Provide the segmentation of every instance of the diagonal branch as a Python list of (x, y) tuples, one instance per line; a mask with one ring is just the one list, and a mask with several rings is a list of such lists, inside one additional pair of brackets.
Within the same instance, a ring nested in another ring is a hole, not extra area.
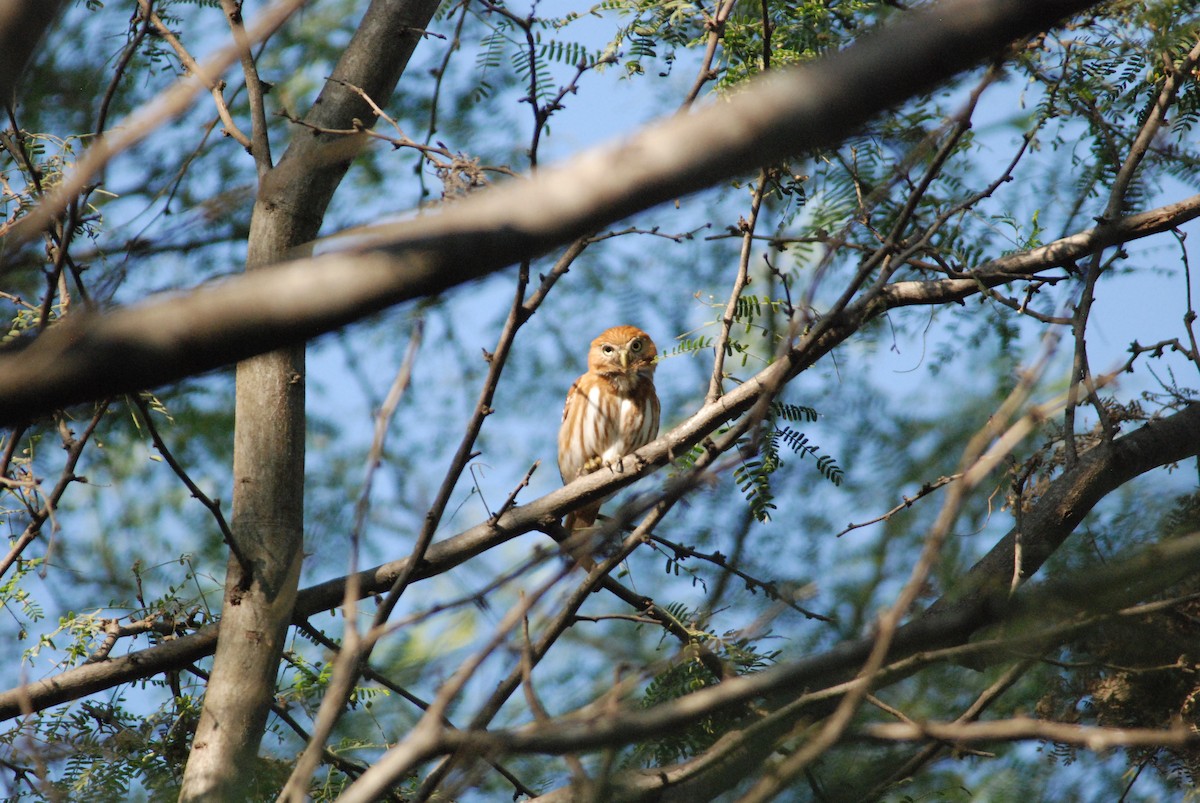
[[(914, 12), (841, 52), (793, 70), (780, 70), (719, 105), (671, 118), (619, 144), (593, 150), (557, 169), (542, 169), (534, 179), (491, 188), (424, 219), (363, 229), (328, 242), (347, 251), (260, 271), (176, 298), (69, 322), (0, 355), (0, 423), (10, 423), (91, 398), (160, 385), (325, 333), (398, 302), (436, 293), (486, 275), (600, 229), (635, 212), (669, 201), (767, 162), (836, 142), (883, 110), (925, 90), (1023, 35), (1092, 4), (1086, 0), (947, 0), (924, 12)], [(356, 139), (327, 145), (315, 157), (341, 161), (358, 151)], [(266, 183), (291, 183), (289, 160), (285, 157)], [(26, 219), (39, 226), (37, 210)]]
[(953, 722), (885, 723), (866, 726), (862, 733), (869, 738), (890, 741), (917, 741), (931, 738), (954, 743), (1035, 740), (1078, 745), (1090, 750), (1100, 751), (1118, 747), (1180, 747), (1194, 745), (1200, 741), (1200, 733), (1180, 723), (1167, 729), (1116, 728), (1089, 726), (1063, 722), (1054, 722), (1019, 716), (1011, 719), (985, 722)]
[[(1084, 454), (1074, 470), (1057, 479), (1023, 517), (1026, 575), (1033, 573), (1103, 496), (1130, 479), (1152, 469), (1200, 454), (1200, 404), (1195, 404)], [(541, 522), (582, 503), (585, 495), (598, 498), (627, 483), (636, 463), (662, 461), (687, 437), (716, 428), (720, 413), (707, 407), (683, 425), (623, 461), (624, 473), (597, 472), (528, 504), (514, 508), (493, 523), (483, 523), (431, 546), (415, 576), (417, 580), (440, 574), (497, 545), (537, 528)], [(0, 694), (0, 721), (191, 663), (211, 653), (216, 644), (217, 625), (191, 635), (103, 663), (84, 666)], [(965, 642), (973, 632), (998, 620), (1008, 597), (1015, 533), (1011, 533), (971, 570), (961, 585), (967, 590), (942, 600), (898, 631), (890, 658), (920, 649)], [(749, 677), (735, 679), (720, 685), (724, 692), (704, 691), (687, 699), (706, 709), (735, 704), (767, 692), (814, 685), (860, 665), (874, 641), (845, 642), (832, 650)], [(338, 578), (300, 591), (296, 602), (295, 621), (338, 606), (342, 599), (347, 578)], [(403, 559), (360, 572), (356, 579), (363, 595), (388, 590), (408, 562)], [(744, 394), (753, 381), (734, 390), (712, 407), (720, 408)], [(1190, 564), (1173, 561), (1163, 564), (1173, 569)]]
[(36, 49), (44, 34), (52, 25), (61, 5), (61, 0), (8, 0), (0, 9), (0, 106), (11, 106), (13, 95), (24, 67)]

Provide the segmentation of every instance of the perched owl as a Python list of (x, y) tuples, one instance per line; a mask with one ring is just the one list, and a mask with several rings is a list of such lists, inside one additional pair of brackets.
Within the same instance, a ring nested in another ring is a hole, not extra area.
[[(616, 461), (654, 439), (658, 432), (660, 408), (653, 381), (657, 351), (654, 343), (646, 333), (633, 326), (624, 325), (607, 329), (592, 342), (588, 356), (588, 371), (574, 382), (567, 396), (558, 441), (558, 462), (562, 479), (566, 483)], [(568, 532), (594, 524), (603, 499), (568, 515), (564, 523)]]

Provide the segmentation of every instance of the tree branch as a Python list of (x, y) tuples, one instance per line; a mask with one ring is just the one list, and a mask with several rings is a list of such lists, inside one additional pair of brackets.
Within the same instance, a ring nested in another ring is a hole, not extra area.
[[(1026, 33), (1092, 4), (1087, 0), (947, 0), (926, 12), (915, 12), (839, 53), (793, 70), (779, 70), (722, 104), (662, 122), (625, 142), (591, 151), (561, 168), (541, 170), (536, 178), (488, 189), (421, 220), (360, 229), (325, 243), (346, 251), (241, 277), (176, 298), (67, 322), (0, 354), (0, 424), (23, 420), (69, 403), (159, 385), (325, 333), (398, 302), (444, 291), (600, 229), (635, 212), (674, 199), (767, 162), (838, 141), (880, 111), (934, 85)], [(343, 161), (357, 152), (358, 141), (342, 139), (320, 149), (320, 158)], [(292, 180), (286, 156), (264, 185)], [(91, 163), (86, 156), (79, 168), (85, 172)]]
[[(35, 209), (15, 224), (9, 232), (10, 250), (15, 252), (20, 244), (31, 241), (87, 187), (94, 177), (117, 155), (137, 145), (162, 125), (185, 111), (205, 86), (199, 76), (183, 76), (170, 88), (137, 109), (116, 126), (94, 141), (75, 166)], [(246, 33), (250, 41), (257, 42), (266, 39), (300, 7), (304, 0), (280, 0), (275, 4), (263, 10), (259, 23)], [(218, 51), (201, 66), (203, 75), (221, 75), (238, 57), (239, 49), (235, 42)], [(0, 273), (4, 272), (6, 266), (0, 266)]]
[(45, 33), (52, 26), (62, 0), (11, 0), (0, 6), (0, 106), (10, 106), (14, 101), (14, 92), (23, 70)]
[[(1200, 453), (1200, 404), (1192, 404), (1176, 414), (1152, 423), (1083, 455), (1076, 469), (1054, 481), (1023, 517), (1026, 566), (1031, 574), (1107, 492), (1139, 474)], [(685, 439), (719, 426), (720, 408), (736, 400), (757, 383), (745, 383), (667, 435), (625, 459), (614, 472), (596, 472), (501, 516), (495, 524), (483, 523), (431, 546), (415, 575), (417, 580), (441, 574), (490, 548), (535, 529), (544, 518), (555, 518), (588, 498), (600, 498), (633, 481), (639, 461), (651, 465), (677, 452)], [(74, 669), (0, 694), (0, 721), (184, 665), (210, 654), (216, 642), (216, 626), (174, 641), (102, 663)], [(978, 629), (999, 620), (1008, 596), (1014, 534), (1010, 534), (962, 580), (967, 591), (939, 601), (919, 617), (899, 629), (890, 657), (936, 646), (963, 643)], [(870, 639), (843, 643), (828, 652), (720, 685), (753, 684), (735, 697), (735, 703), (769, 691), (814, 685), (860, 664), (874, 641)], [(342, 601), (347, 578), (337, 578), (299, 592), (294, 621), (334, 608)], [(403, 559), (360, 572), (356, 579), (363, 595), (384, 592), (407, 566)], [(1172, 571), (1190, 565), (1170, 558), (1161, 565)]]
[(1099, 751), (1118, 747), (1187, 746), (1200, 742), (1200, 733), (1181, 724), (1168, 729), (1108, 728), (1047, 721), (1024, 717), (1015, 717), (1011, 719), (985, 722), (952, 722), (884, 723), (866, 726), (861, 733), (869, 738), (888, 741), (915, 741), (933, 739), (954, 743), (1044, 740), (1064, 744), (1073, 744), (1090, 750)]

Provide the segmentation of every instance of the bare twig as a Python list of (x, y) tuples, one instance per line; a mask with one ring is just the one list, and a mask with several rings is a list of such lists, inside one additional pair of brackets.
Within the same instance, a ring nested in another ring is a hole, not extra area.
[(706, 18), (705, 26), (708, 30), (705, 53), (702, 59), (696, 78), (683, 103), (683, 110), (689, 108), (698, 97), (705, 84), (715, 79), (718, 75), (712, 67), (718, 47), (724, 36), (727, 20), (735, 5), (737, 0), (719, 0), (715, 13), (710, 17)]
[(156, 449), (170, 468), (183, 483), (193, 497), (209, 510), (221, 533), (223, 540), (236, 560), (242, 564), (243, 571), (250, 572), (251, 568), (236, 542), (221, 509), (220, 500), (213, 500), (202, 491), (178, 462), (171, 451), (166, 445), (153, 419), (151, 411), (145, 397), (139, 394), (128, 397), (137, 408)]
[(926, 496), (960, 478), (962, 473), (956, 473), (948, 476), (943, 476), (934, 481), (925, 483), (912, 497), (906, 495), (902, 497), (902, 502), (881, 515), (861, 523), (849, 523), (848, 526), (834, 535), (839, 538), (853, 530), (890, 520), (894, 516), (904, 510), (910, 508), (913, 504)]
[[(208, 88), (213, 97), (217, 112), (227, 134), (244, 147), (247, 151), (251, 151), (251, 141), (237, 126), (230, 113), (223, 94), (224, 85), (222, 81), (204, 72), (202, 68), (191, 55), (175, 35), (152, 8), (149, 0), (137, 0), (143, 13), (158, 33), (172, 48), (186, 70), (200, 79)], [(225, 5), (229, 0), (222, 0)]]
[(221, 0), (221, 5), (229, 24), (243, 72), (252, 121), (252, 143), (246, 143), (239, 139), (254, 158), (258, 174), (261, 178), (272, 168), (272, 161), (265, 108), (264, 85), (258, 73), (257, 64), (251, 49), (254, 41), (262, 41), (266, 38), (257, 39), (247, 33), (242, 15), (242, 3), (237, 0)]
[(489, 523), (495, 525), (499, 518), (513, 508), (517, 497), (519, 493), (523, 488), (527, 487), (533, 474), (540, 465), (540, 460), (534, 462), (522, 479), (509, 495), (496, 513), (492, 514), (489, 519)]
[[(123, 123), (96, 140), (77, 163), (75, 167), (34, 210), (15, 224), (9, 231), (11, 249), (34, 238), (83, 191), (92, 180), (113, 158), (142, 141), (161, 125), (184, 111), (191, 103), (203, 85), (198, 79), (181, 78), (173, 87), (152, 99), (129, 115)], [(304, 0), (281, 0), (263, 11), (260, 21), (246, 34), (251, 42), (261, 41), (273, 33), (303, 4)], [(219, 75), (240, 56), (241, 48), (235, 43), (223, 48), (202, 65), (203, 74)]]
[(7, 554), (0, 562), (0, 578), (5, 575), (27, 546), (35, 540), (48, 520), (52, 520), (55, 509), (63, 494), (71, 483), (82, 480), (74, 472), (85, 447), (108, 408), (110, 402), (104, 401), (97, 405), (94, 412), (83, 433), (79, 437), (72, 436), (67, 430), (64, 440), (64, 446), (67, 450), (67, 458), (58, 481), (46, 498), (40, 509), (31, 512), (31, 520), (21, 535), (13, 541)]
[(749, 281), (749, 265), (752, 253), (753, 237), (762, 203), (767, 191), (772, 171), (764, 167), (759, 173), (758, 182), (753, 191), (748, 218), (739, 220), (739, 227), (743, 234), (737, 273), (721, 321), (720, 332), (714, 344), (713, 367), (705, 400), (705, 404), (712, 404), (722, 394), (725, 376), (724, 371), (724, 361), (729, 345), (730, 334), (734, 323), (737, 303)]
[[(357, 603), (361, 593), (356, 581), (347, 582), (343, 603), (345, 625), (342, 650), (338, 653), (331, 680), (320, 705), (310, 737), (279, 797), (281, 801), (302, 801), (306, 799), (310, 779), (325, 751), (325, 744), (350, 699), (374, 642), (370, 637), (361, 638), (357, 626)], [(414, 325), (407, 350), (383, 404), (375, 417), (373, 439), (367, 456), (365, 474), (360, 494), (355, 507), (355, 516), (351, 536), (350, 577), (357, 577), (360, 543), (366, 526), (374, 477), (382, 462), (389, 425), (411, 380), (413, 368), (423, 335), (423, 323), (419, 318)]]
[(834, 622), (834, 619), (807, 609), (799, 605), (784, 592), (780, 590), (774, 581), (765, 581), (755, 577), (738, 568), (737, 564), (719, 552), (705, 553), (682, 544), (676, 543), (661, 536), (655, 535), (651, 539), (673, 551), (675, 560), (686, 557), (693, 557), (713, 564), (744, 581), (751, 593), (761, 588), (770, 599), (778, 601), (807, 618), (829, 623)]

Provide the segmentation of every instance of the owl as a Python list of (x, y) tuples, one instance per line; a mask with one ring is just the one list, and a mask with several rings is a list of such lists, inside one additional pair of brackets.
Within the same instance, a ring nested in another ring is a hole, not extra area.
[[(655, 368), (656, 346), (647, 334), (636, 327), (624, 325), (608, 329), (592, 341), (588, 356), (588, 371), (574, 382), (567, 396), (558, 438), (558, 462), (563, 482), (567, 483), (617, 461), (654, 439), (658, 432), (660, 408), (653, 381)], [(568, 515), (564, 523), (568, 532), (594, 524), (603, 499)]]

